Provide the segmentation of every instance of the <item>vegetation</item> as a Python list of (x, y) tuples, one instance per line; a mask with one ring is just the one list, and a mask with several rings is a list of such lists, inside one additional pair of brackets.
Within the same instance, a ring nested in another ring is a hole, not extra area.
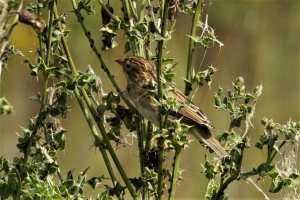
[[(178, 60), (170, 57), (168, 43), (172, 38), (177, 17), (179, 12), (190, 15), (192, 20), (190, 34), (185, 39), (189, 41), (189, 48), (184, 52), (187, 56), (185, 84), (185, 93), (192, 100), (194, 92), (203, 85), (210, 84), (217, 69), (211, 66), (204, 70), (194, 67), (195, 48), (201, 48), (203, 53), (201, 68), (207, 51), (214, 46), (222, 47), (223, 43), (218, 40), (214, 33), (214, 29), (209, 26), (204, 10), (210, 4), (205, 1), (154, 0), (145, 1), (123, 0), (115, 4), (109, 1), (74, 0), (68, 1), (84, 34), (90, 45), (90, 49), (98, 59), (101, 68), (114, 87), (114, 91), (108, 91), (102, 84), (103, 78), (94, 72), (95, 66), (91, 66), (85, 71), (80, 71), (70, 50), (67, 39), (71, 30), (67, 29), (66, 14), (58, 12), (59, 0), (43, 0), (31, 1), (25, 5), (21, 2), (11, 0), (6, 3), (1, 3), (1, 39), (0, 70), (4, 68), (9, 58), (14, 55), (21, 56), (30, 69), (30, 74), (43, 84), (40, 92), (30, 99), (39, 103), (39, 110), (36, 116), (32, 117), (19, 135), (17, 147), (20, 153), (11, 161), (2, 156), (0, 160), (0, 196), (2, 200), (11, 197), (15, 199), (83, 199), (91, 196), (85, 192), (89, 186), (97, 191), (96, 199), (175, 199), (177, 186), (181, 182), (180, 187), (184, 187), (180, 167), (180, 159), (182, 152), (191, 144), (187, 126), (176, 120), (169, 124), (165, 122), (170, 111), (176, 111), (182, 106), (168, 95), (168, 83), (173, 84), (174, 72)], [(229, 185), (236, 181), (242, 181), (247, 179), (263, 181), (269, 185), (269, 193), (259, 190), (266, 200), (270, 193), (276, 193), (286, 188), (293, 188), (294, 196), (299, 195), (299, 173), (292, 161), (300, 134), (300, 122), (289, 121), (285, 124), (276, 123), (272, 119), (262, 118), (261, 123), (263, 130), (255, 143), (249, 141), (249, 130), (253, 129), (251, 121), (254, 117), (257, 100), (262, 93), (262, 85), (247, 91), (243, 78), (239, 77), (233, 81), (231, 89), (225, 90), (221, 88), (215, 93), (215, 107), (229, 115), (229, 128), (217, 136), (230, 156), (220, 159), (214, 159), (215, 155), (207, 151), (203, 156), (205, 160), (202, 171), (208, 182), (205, 199), (230, 199), (226, 191)], [(144, 57), (156, 64), (157, 76), (157, 86), (151, 92), (158, 97), (158, 103), (161, 110), (160, 127), (156, 127), (139, 115), (123, 93), (118, 82), (103, 58), (103, 52), (119, 47), (115, 39), (118, 35), (125, 37), (124, 53)], [(70, 98), (75, 97), (93, 136), (95, 148), (100, 152), (108, 173), (88, 178), (89, 166), (84, 166), (85, 170), (76, 177), (71, 170), (66, 174), (61, 173), (58, 153), (66, 149), (66, 130), (60, 120), (68, 117)], [(9, 37), (17, 23), (24, 23), (35, 29), (39, 44), (35, 59), (27, 59), (23, 53), (9, 44)], [(136, 137), (138, 145), (140, 173), (138, 177), (129, 177), (116, 153), (118, 147), (123, 146), (124, 132)], [(94, 6), (101, 6), (101, 19), (97, 19), (101, 25), (101, 48), (91, 33), (85, 21), (95, 19)], [(242, 165), (248, 150), (261, 149), (265, 155), (264, 160), (252, 166), (251, 170), (243, 170)], [(3, 97), (0, 100), (0, 115), (8, 115), (13, 112), (12, 107), (7, 99)], [(165, 164), (168, 159), (173, 159), (172, 167)], [(44, 12), (48, 14), (46, 23), (41, 16)], [(7, 19), (14, 15), (12, 22)], [(121, 4), (121, 12), (116, 12)]]

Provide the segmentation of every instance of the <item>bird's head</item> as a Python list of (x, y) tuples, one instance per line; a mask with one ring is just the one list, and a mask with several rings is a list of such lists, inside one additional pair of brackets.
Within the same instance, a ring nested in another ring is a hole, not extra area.
[(133, 83), (144, 82), (147, 80), (151, 80), (156, 78), (154, 77), (156, 77), (154, 68), (150, 63), (149, 61), (141, 57), (133, 56), (127, 56), (129, 57), (124, 57), (126, 58), (116, 60), (116, 62), (120, 64), (123, 68), (123, 70), (126, 76), (128, 83)]

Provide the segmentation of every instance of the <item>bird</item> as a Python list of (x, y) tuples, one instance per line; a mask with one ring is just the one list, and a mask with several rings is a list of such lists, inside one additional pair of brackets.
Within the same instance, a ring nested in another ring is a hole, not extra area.
[[(126, 96), (133, 104), (139, 113), (145, 118), (157, 126), (159, 126), (159, 106), (157, 101), (151, 93), (153, 93), (153, 82), (157, 81), (156, 71), (153, 65), (145, 58), (137, 56), (129, 56), (116, 60), (122, 67), (127, 80)], [(182, 105), (177, 111), (171, 111), (168, 113), (169, 119), (176, 119), (180, 120), (191, 127), (189, 132), (198, 140), (203, 143), (213, 151), (221, 159), (230, 155), (229, 154), (212, 133), (213, 125), (199, 108), (189, 100), (190, 99), (173, 85), (170, 85), (171, 89), (168, 90), (170, 96)], [(247, 177), (246, 181), (252, 184), (256, 189), (259, 192), (263, 195), (265, 199), (270, 199), (263, 191), (251, 178)], [(242, 167), (240, 172), (244, 173), (245, 171)], [(161, 77), (162, 82), (166, 83), (166, 81)]]
[[(124, 58), (116, 60), (123, 68), (127, 81), (126, 95), (130, 100), (141, 115), (148, 120), (157, 126), (159, 126), (159, 108), (158, 104), (149, 91), (153, 90), (153, 85), (151, 84), (157, 80), (155, 68), (150, 62), (142, 57), (136, 56), (128, 56)], [(169, 119), (179, 119), (183, 123), (191, 127), (189, 132), (198, 140), (203, 143), (218, 155), (221, 158), (229, 155), (212, 133), (213, 127), (211, 123), (201, 110), (186, 97), (182, 92), (172, 85), (169, 91), (169, 95), (178, 103), (184, 105), (177, 111), (171, 111), (168, 113)]]

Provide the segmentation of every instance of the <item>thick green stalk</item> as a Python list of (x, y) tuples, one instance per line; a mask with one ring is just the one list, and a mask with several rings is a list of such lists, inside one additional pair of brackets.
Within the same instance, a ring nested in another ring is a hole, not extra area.
[(172, 200), (176, 197), (175, 196), (176, 189), (179, 173), (179, 169), (180, 157), (182, 148), (180, 147), (176, 147), (175, 151), (173, 167), (171, 182), (169, 193), (169, 198), (167, 199)]
[[(96, 141), (101, 152), (104, 151), (101, 146), (103, 146), (102, 143), (107, 148), (118, 170), (128, 189), (130, 193), (133, 198), (136, 198), (136, 195), (132, 186), (121, 164), (116, 155), (114, 150), (111, 145), (103, 124), (104, 124), (103, 118), (101, 115), (100, 120), (97, 112), (94, 108), (84, 88), (80, 88), (80, 92), (84, 99), (90, 112), (92, 113), (93, 118), (97, 121), (97, 125), (99, 129), (103, 139), (104, 143), (100, 140), (99, 135), (94, 135)], [(104, 156), (104, 161), (109, 161), (106, 154)], [(109, 165), (108, 170), (112, 170), (112, 168), (109, 163)], [(113, 176), (116, 181), (114, 174)], [(110, 175), (112, 171), (111, 172), (109, 171)], [(115, 180), (114, 183), (115, 185)]]
[[(158, 199), (162, 199), (163, 181), (163, 169), (164, 155), (164, 151), (163, 147), (164, 139), (159, 139), (158, 142), (159, 149), (159, 153), (158, 160), (159, 160), (158, 167), (158, 180), (157, 191)], [(158, 41), (158, 56), (157, 61), (158, 59), (157, 66), (157, 76), (158, 94), (159, 100), (163, 97), (162, 92), (162, 85), (161, 81), (162, 73), (163, 55), (164, 43), (164, 39)], [(161, 3), (161, 16), (162, 20), (161, 29), (161, 37), (165, 39), (166, 33), (168, 16), (168, 12), (170, 1), (171, 0), (165, 0), (167, 1), (162, 0)], [(158, 114), (160, 127), (161, 131), (163, 127), (163, 122), (161, 112), (161, 106), (159, 106), (159, 112)]]
[[(195, 42), (190, 37), (189, 42), (188, 54), (187, 67), (186, 80), (190, 81), (192, 76), (192, 67), (194, 54), (195, 48)], [(197, 27), (201, 18), (200, 19), (200, 14), (202, 1), (198, 0), (198, 2), (196, 6), (195, 11), (193, 16), (191, 29), (190, 36), (194, 37), (195, 36), (197, 31)], [(189, 89), (188, 85), (186, 83), (185, 91), (185, 95), (189, 95), (190, 92)]]
[[(23, 159), (24, 161), (24, 163), (26, 163), (29, 155), (32, 144), (32, 141), (36, 134), (39, 126), (46, 117), (43, 113), (45, 109), (46, 105), (47, 96), (48, 80), (48, 73), (46, 72), (43, 73), (44, 77), (43, 88), (42, 90), (40, 111), (37, 119), (35, 124), (35, 128), (32, 132), (31, 138), (29, 143), (26, 149), (25, 154)], [(46, 58), (46, 67), (49, 67), (51, 51), (51, 43), (52, 27), (53, 17), (51, 13), (53, 13), (53, 2), (49, 4), (49, 13), (48, 24), (49, 28), (48, 33), (47, 53)]]
[(141, 3), (139, 17), (139, 21), (143, 21), (141, 20), (145, 17), (144, 16), (146, 5), (146, 0), (141, 0)]
[(141, 175), (143, 175), (144, 169), (144, 157), (143, 155), (145, 150), (144, 147), (144, 143), (145, 139), (144, 134), (145, 136), (144, 131), (143, 124), (144, 124), (143, 120), (141, 116), (137, 116), (135, 120), (137, 123), (137, 133), (138, 145), (139, 151), (140, 163), (140, 167)]
[[(44, 77), (43, 88), (41, 94), (41, 103), (40, 110), (35, 123), (30, 138), (25, 150), (24, 155), (22, 162), (23, 163), (20, 167), (19, 174), (20, 172), (20, 183), (18, 186), (16, 194), (13, 198), (14, 199), (19, 199), (22, 188), (22, 184), (25, 174), (23, 173), (25, 173), (24, 169), (29, 157), (34, 138), (35, 137), (39, 127), (47, 116), (44, 113), (46, 105), (47, 94), (48, 80), (48, 73), (45, 72), (43, 73)], [(48, 32), (48, 40), (47, 49), (46, 64), (47, 68), (49, 65), (51, 44), (51, 40), (52, 28), (50, 28)], [(48, 24), (52, 24), (53, 20), (53, 18), (51, 14), (53, 9), (53, 4), (52, 2), (49, 6), (49, 13)], [(18, 18), (18, 14), (14, 20), (13, 24), (8, 32), (12, 33), (11, 32), (13, 28), (17, 23)], [(18, 12), (20, 12), (23, 6), (23, 0), (22, 0), (19, 5)]]
[(121, 94), (121, 90), (115, 80), (114, 77), (109, 70), (104, 61), (104, 60), (101, 55), (99, 51), (95, 45), (95, 41), (90, 37), (90, 32), (87, 28), (83, 22), (82, 16), (81, 15), (77, 8), (77, 4), (75, 0), (72, 0), (72, 4), (74, 11), (75, 14), (79, 22), (85, 33), (85, 34), (91, 45), (90, 45), (93, 51), (97, 57), (101, 64), (101, 68), (105, 71), (108, 77), (119, 94), (120, 92)]
[[(111, 145), (103, 124), (103, 120), (100, 120), (102, 121), (97, 123), (99, 129), (102, 135), (103, 139), (104, 142), (114, 162), (130, 193), (133, 198), (136, 199), (136, 195), (134, 190), (126, 174)], [(76, 70), (74, 62), (72, 58), (65, 38), (63, 34), (61, 40), (67, 59), (68, 59), (68, 63), (73, 74), (78, 74), (77, 70)], [(97, 111), (93, 108), (92, 104), (84, 88), (80, 88), (80, 91), (82, 94), (89, 110), (92, 114), (95, 120), (98, 121)], [(54, 8), (55, 17), (58, 18), (58, 16), (57, 7), (55, 3)], [(78, 100), (82, 101), (81, 96), (76, 96)], [(75, 88), (75, 94), (79, 94), (77, 93)], [(61, 27), (60, 25), (60, 30), (62, 31)], [(101, 58), (102, 58), (100, 54), (99, 54)], [(72, 1), (72, 2), (76, 3), (73, 1)]]
[(244, 154), (244, 148), (241, 148), (240, 162), (238, 164), (237, 162), (236, 171), (232, 173), (234, 174), (231, 174), (231, 176), (227, 178), (225, 182), (221, 181), (223, 182), (220, 186), (217, 193), (216, 194), (214, 199), (219, 200), (217, 199), (221, 199), (221, 197), (224, 193), (225, 189), (227, 188), (229, 184), (236, 180), (237, 180), (237, 178), (240, 174), (241, 170), (241, 166)]
[(84, 98), (88, 106), (88, 107), (94, 118), (97, 122), (98, 127), (102, 136), (104, 143), (112, 158), (120, 174), (132, 197), (132, 198), (136, 199), (137, 195), (136, 195), (134, 190), (120, 162), (113, 148), (110, 143), (110, 141), (108, 137), (105, 129), (103, 123), (104, 125), (104, 120), (103, 116), (100, 116), (100, 119), (99, 119), (97, 111), (93, 108), (92, 103), (89, 98), (84, 88), (80, 88), (82, 95)]
[[(168, 12), (170, 1), (171, 0), (166, 0), (164, 4), (163, 3), (165, 1), (162, 1), (162, 5), (160, 6), (164, 8), (164, 9), (161, 14), (162, 18), (161, 31), (161, 36), (163, 39), (159, 40), (158, 43), (158, 56), (157, 61), (158, 59), (157, 66), (157, 79), (158, 91), (158, 95), (161, 100), (162, 96), (162, 86), (161, 81), (162, 73), (163, 55), (164, 43), (165, 45), (164, 40), (165, 36), (166, 36), (167, 23), (168, 17)], [(162, 121), (160, 118), (160, 128), (162, 128)], [(161, 116), (160, 117), (161, 119)]]
[[(85, 104), (80, 95), (78, 88), (75, 88), (74, 92), (83, 113), (86, 119), (91, 130), (95, 140), (97, 144), (103, 144), (103, 142), (99, 136), (98, 132), (94, 125), (93, 121), (90, 116)], [(101, 153), (109, 173), (114, 186), (116, 182), (116, 178), (115, 176), (109, 159), (105, 150), (105, 148), (101, 148), (100, 145), (98, 147)], [(68, 47), (65, 39), (63, 35), (62, 38), (62, 42), (64, 51), (69, 63), (69, 67), (71, 68), (72, 73), (78, 75), (78, 73), (76, 69)], [(54, 12), (56, 20), (59, 16), (58, 15), (56, 3), (55, 5)], [(86, 94), (84, 88), (81, 88), (82, 92)], [(89, 106), (91, 106), (91, 102), (89, 100)], [(61, 27), (59, 27), (61, 31), (62, 31)]]
[[(136, 11), (134, 11), (133, 4), (131, 0), (122, 0), (123, 5), (124, 9), (125, 20), (126, 19), (128, 20), (124, 21), (129, 24), (130, 23), (129, 20), (133, 17), (136, 22), (138, 21), (138, 17), (137, 16)], [(144, 57), (143, 46), (143, 44), (139, 42), (135, 39), (136, 40), (129, 40), (130, 46), (133, 53), (133, 55), (141, 56)], [(130, 32), (126, 31), (128, 30), (123, 30), (129, 35), (130, 35)]]
[(158, 160), (158, 176), (157, 187), (157, 191), (158, 199), (160, 200), (162, 199), (163, 191), (163, 185), (164, 175), (163, 170), (164, 164), (163, 166), (164, 160), (164, 138), (159, 138), (158, 141), (158, 147), (159, 151)]
[(106, 145), (106, 147), (110, 153), (111, 156), (121, 176), (131, 195), (131, 196), (133, 199), (137, 199), (137, 196), (134, 190), (132, 185), (129, 180), (118, 158), (116, 155), (114, 150), (110, 143), (110, 142), (104, 127), (103, 124), (103, 117), (100, 121), (100, 122), (97, 123), (103, 138), (104, 142)]
[(92, 118), (81, 96), (78, 88), (75, 88), (74, 92), (77, 100), (79, 103), (81, 109), (91, 130), (95, 140), (98, 148), (101, 153), (104, 160), (104, 162), (111, 178), (113, 185), (116, 186), (116, 184), (117, 180), (112, 167), (105, 148), (104, 149), (104, 144), (98, 133), (98, 131)]
[[(84, 23), (81, 15), (77, 8), (77, 5), (75, 0), (72, 0), (72, 3), (75, 14), (82, 28), (85, 33), (86, 37), (90, 43), (90, 46), (98, 59), (100, 63), (100, 66), (104, 72), (105, 72), (116, 90), (120, 95), (130, 109), (135, 110), (135, 108), (134, 107), (122, 92), (120, 88), (114, 78), (109, 69), (105, 63), (103, 58), (100, 52), (97, 48), (94, 43), (94, 39), (91, 38), (90, 32), (87, 28)], [(104, 8), (108, 12), (109, 12), (107, 8), (103, 5), (102, 0), (98, 0), (99, 2)], [(118, 20), (116, 17), (115, 20)]]
[[(147, 129), (146, 131), (145, 121), (139, 114), (135, 119), (135, 120), (137, 123), (137, 135), (138, 143), (139, 155), (140, 167), (141, 177), (145, 176), (144, 175), (145, 163), (145, 157), (146, 149), (145, 151), (146, 138), (145, 138)], [(146, 191), (147, 191), (145, 186), (143, 184), (142, 189), (142, 199), (145, 199)]]
[(131, 17), (130, 13), (129, 4), (128, 0), (122, 0), (124, 10), (125, 16), (126, 19), (127, 17), (128, 21)]
[(129, 5), (129, 8), (132, 14), (135, 21), (138, 21), (138, 18), (136, 8), (135, 10), (133, 4), (132, 0), (127, 0)]
[[(52, 28), (53, 20), (53, 7), (54, 1), (53, 1), (49, 3), (48, 20), (48, 31), (47, 36), (48, 40), (46, 46), (47, 51), (46, 58), (46, 66), (48, 69), (50, 62), (50, 57), (52, 53), (51, 50), (52, 37), (53, 27)], [(41, 100), (43, 108), (45, 106), (47, 98), (47, 92), (49, 75), (49, 71), (47, 70), (43, 72), (44, 78), (44, 82), (42, 96), (42, 100)]]
[(145, 147), (145, 152), (149, 151), (151, 147), (151, 141), (152, 137), (153, 127), (152, 123), (148, 121), (147, 124), (146, 136)]

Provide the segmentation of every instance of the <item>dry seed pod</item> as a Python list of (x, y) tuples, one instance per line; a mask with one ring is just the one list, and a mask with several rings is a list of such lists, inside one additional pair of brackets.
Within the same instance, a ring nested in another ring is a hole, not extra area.
[(32, 13), (27, 10), (23, 10), (18, 13), (19, 15), (19, 21), (23, 23), (31, 26), (39, 31), (42, 31), (44, 29), (45, 25), (45, 24), (42, 18), (37, 16), (36, 15)]

